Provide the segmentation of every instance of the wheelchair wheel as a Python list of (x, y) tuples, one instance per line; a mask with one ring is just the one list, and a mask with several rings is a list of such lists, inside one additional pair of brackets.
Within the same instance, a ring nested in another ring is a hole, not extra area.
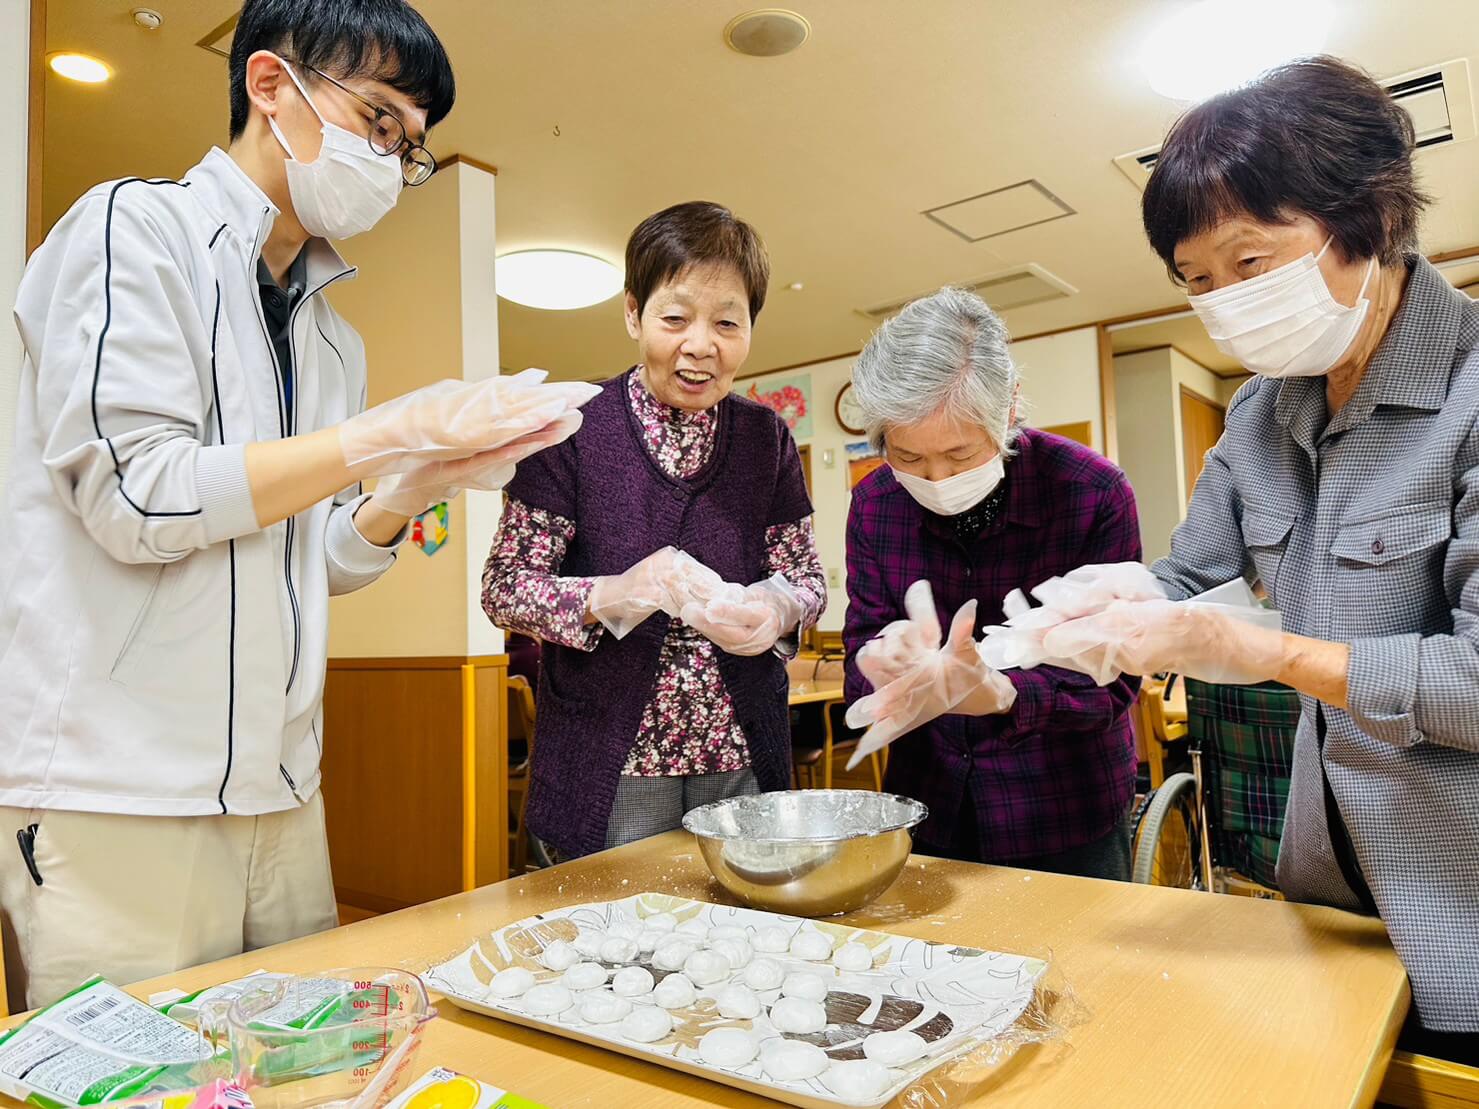
[(1137, 828), (1132, 877), (1133, 882), (1191, 889), (1201, 889), (1200, 866), (1200, 843), (1197, 812), (1197, 789), (1194, 775), (1184, 772), (1171, 775), (1152, 795)]

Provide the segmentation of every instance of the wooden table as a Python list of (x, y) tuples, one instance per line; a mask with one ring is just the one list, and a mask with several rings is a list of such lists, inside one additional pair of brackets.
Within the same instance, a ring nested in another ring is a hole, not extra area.
[(843, 701), (843, 679), (813, 679), (791, 683), (789, 695), (789, 704), (793, 707), (806, 704)]
[[(1405, 976), (1378, 921), (1327, 909), (913, 857), (897, 883), (872, 906), (841, 920), (906, 935), (1052, 958), (1049, 983), (1067, 983), (1056, 1010), (1076, 1017), (1065, 1041), (1022, 1051), (950, 1104), (988, 1106), (1207, 1107), (1367, 1105), (1373, 1101), (1409, 999)], [(460, 950), (472, 937), (542, 910), (654, 890), (722, 902), (687, 832), (675, 832), (545, 871), (133, 986), (139, 997), (171, 986), (191, 990), (261, 969), (302, 971), (369, 963), (420, 969)], [(550, 1106), (661, 1109), (715, 1105), (764, 1109), (774, 1102), (550, 1035), (461, 1011), (444, 1001), (428, 1031), (417, 1073), (437, 1063), (480, 1077)]]

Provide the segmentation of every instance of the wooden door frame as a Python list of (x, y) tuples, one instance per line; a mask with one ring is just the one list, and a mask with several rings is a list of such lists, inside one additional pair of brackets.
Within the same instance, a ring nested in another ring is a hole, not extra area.
[(797, 445), (798, 455), (802, 466), (804, 481), (808, 494), (812, 495), (813, 483), (811, 461), (811, 443)]
[[(1195, 481), (1189, 467), (1186, 443), (1186, 430), (1182, 407), (1185, 398), (1190, 398), (1220, 412), (1225, 426), (1227, 409), (1225, 405), (1214, 398), (1210, 398), (1183, 382), (1178, 382), (1177, 409), (1173, 417), (1181, 421), (1181, 458), (1179, 462), (1183, 471), (1182, 476), (1186, 486), (1185, 497), (1189, 504)], [(1195, 477), (1200, 477), (1200, 469)]]
[(1225, 417), (1227, 409), (1225, 404), (1215, 398), (1209, 397), (1183, 382), (1178, 382), (1179, 393), (1190, 396), (1222, 411)]

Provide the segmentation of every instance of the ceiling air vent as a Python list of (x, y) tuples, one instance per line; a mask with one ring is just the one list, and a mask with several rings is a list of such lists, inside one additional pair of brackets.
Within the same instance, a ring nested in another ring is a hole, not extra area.
[(197, 42), (197, 46), (221, 57), (229, 59), (232, 40), (237, 22), (240, 14), (239, 10), (209, 32)]
[[(1067, 297), (1076, 294), (1078, 290), (1035, 263), (1030, 263), (970, 282), (959, 282), (959, 286), (977, 294), (998, 312)], [(893, 315), (910, 302), (935, 290), (929, 290), (890, 302), (857, 310), (859, 314), (875, 321), (881, 321)]]
[[(1466, 59), (1457, 59), (1381, 81), (1394, 98), (1412, 117), (1418, 149), (1475, 138), (1477, 132), (1468, 63)], [(1142, 191), (1157, 160), (1160, 148), (1155, 146), (1121, 155), (1113, 159), (1114, 164)]]
[(1075, 210), (1034, 178), (926, 210), (921, 214), (968, 242), (978, 242), (1014, 231), (1035, 226), (1076, 214)]

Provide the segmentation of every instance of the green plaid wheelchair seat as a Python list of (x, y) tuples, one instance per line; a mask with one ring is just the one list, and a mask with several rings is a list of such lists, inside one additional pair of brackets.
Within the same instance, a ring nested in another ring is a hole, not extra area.
[(1186, 678), (1188, 737), (1200, 746), (1214, 864), (1231, 869), (1269, 888), (1277, 889), (1275, 871), (1288, 796), (1296, 729), (1301, 711), (1297, 693), (1275, 682), (1251, 686), (1216, 685)]

